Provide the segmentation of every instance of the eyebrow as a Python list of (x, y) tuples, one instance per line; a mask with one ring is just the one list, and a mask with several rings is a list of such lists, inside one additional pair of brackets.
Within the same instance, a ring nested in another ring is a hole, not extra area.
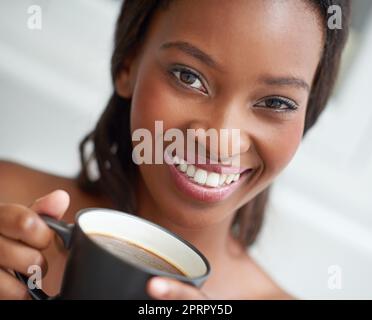
[[(200, 49), (194, 45), (188, 42), (184, 41), (175, 41), (171, 42), (167, 42), (161, 45), (162, 50), (171, 48), (175, 48), (179, 50), (192, 57), (197, 59), (208, 66), (213, 68), (217, 70), (223, 71), (222, 66), (217, 63), (211, 56)], [(303, 89), (309, 92), (310, 90), (310, 85), (304, 80), (299, 78), (293, 77), (282, 77), (264, 76), (259, 79), (267, 85), (276, 86), (292, 86)]]
[(161, 45), (161, 49), (165, 49), (174, 48), (178, 49), (182, 51), (186, 54), (192, 57), (197, 59), (208, 66), (220, 71), (223, 70), (223, 69), (211, 56), (200, 49), (194, 45), (188, 42), (182, 41), (176, 41), (172, 42), (167, 42)]
[(292, 86), (303, 89), (309, 92), (310, 90), (310, 85), (304, 80), (299, 78), (293, 77), (280, 77), (264, 76), (260, 78), (260, 81), (267, 85), (274, 86)]

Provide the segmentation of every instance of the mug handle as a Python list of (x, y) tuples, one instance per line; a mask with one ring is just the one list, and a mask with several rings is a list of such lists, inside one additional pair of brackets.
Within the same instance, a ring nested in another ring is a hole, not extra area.
[[(56, 233), (62, 240), (65, 248), (68, 249), (70, 248), (72, 231), (74, 226), (73, 224), (68, 224), (62, 221), (57, 220), (46, 215), (39, 215), (43, 220), (50, 228), (56, 232)], [(30, 289), (28, 286), (28, 277), (16, 271), (15, 270), (15, 274), (18, 279), (27, 286), (29, 294), (33, 300), (53, 300), (59, 297), (57, 296), (52, 297), (46, 294), (43, 290), (38, 288)]]

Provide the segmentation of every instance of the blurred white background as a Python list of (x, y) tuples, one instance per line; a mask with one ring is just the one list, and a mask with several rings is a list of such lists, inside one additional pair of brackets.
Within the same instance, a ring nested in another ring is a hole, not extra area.
[[(372, 2), (368, 0), (354, 1), (354, 17), (352, 34), (345, 57), (342, 75), (336, 92), (319, 122), (308, 134), (294, 159), (275, 183), (263, 230), (257, 242), (250, 251), (255, 258), (281, 286), (299, 298), (341, 299), (372, 299), (372, 141), (372, 108), (369, 104), (372, 76)], [(2, 0), (0, 6), (0, 158), (11, 160), (53, 173), (70, 176), (75, 175), (79, 169), (78, 143), (87, 132), (92, 129), (111, 92), (109, 64), (114, 26), (121, 1), (107, 0), (16, 0)], [(31, 5), (39, 5), (42, 9), (42, 30), (30, 30), (27, 24), (29, 16), (28, 10)]]

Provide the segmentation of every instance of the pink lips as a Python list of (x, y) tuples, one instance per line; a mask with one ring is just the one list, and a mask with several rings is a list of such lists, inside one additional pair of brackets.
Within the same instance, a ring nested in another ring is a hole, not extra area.
[(215, 172), (221, 174), (236, 174), (241, 173), (247, 170), (247, 168), (242, 168), (236, 167), (226, 166), (215, 164), (203, 164), (197, 162), (197, 160), (195, 164), (194, 162), (195, 167), (197, 167), (208, 171)]
[[(214, 188), (197, 184), (197, 183), (190, 179), (187, 175), (180, 171), (173, 165), (169, 164), (168, 166), (170, 170), (171, 175), (177, 187), (180, 191), (193, 198), (200, 201), (207, 202), (214, 202), (221, 201), (225, 199), (229, 196), (241, 185), (250, 178), (253, 174), (254, 170), (247, 170), (240, 176), (239, 180), (228, 185), (223, 186)], [(170, 163), (170, 157), (166, 152), (164, 157), (168, 158), (166, 163)], [(208, 167), (208, 171), (213, 171), (209, 169), (214, 165), (204, 165)], [(217, 165), (216, 170), (218, 170), (217, 166), (218, 167), (222, 167)]]
[(191, 153), (187, 153), (186, 155), (186, 159), (185, 159), (187, 164), (192, 164), (196, 167), (212, 172), (215, 172), (221, 174), (235, 174), (242, 173), (251, 168), (245, 167), (236, 167), (228, 165), (210, 163), (213, 162), (209, 159), (202, 157), (199, 155), (195, 155)]

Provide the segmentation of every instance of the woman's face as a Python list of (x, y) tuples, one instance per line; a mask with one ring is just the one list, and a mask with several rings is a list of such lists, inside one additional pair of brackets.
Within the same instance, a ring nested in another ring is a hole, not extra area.
[[(225, 148), (234, 164), (237, 158), (242, 169), (253, 169), (240, 175), (237, 187), (221, 196), (199, 196), (204, 192), (194, 192), (192, 186), (181, 187), (176, 181), (173, 168), (169, 164), (140, 165), (140, 186), (141, 198), (151, 202), (156, 214), (160, 214), (180, 226), (199, 227), (216, 223), (232, 216), (237, 209), (248, 202), (269, 185), (278, 174), (291, 160), (302, 138), (306, 109), (312, 82), (320, 58), (323, 41), (323, 35), (318, 14), (306, 1), (290, 0), (265, 1), (229, 0), (201, 0), (197, 1), (174, 1), (167, 10), (159, 10), (153, 18), (141, 50), (117, 79), (116, 84), (119, 95), (132, 98), (131, 113), (131, 132), (140, 128), (147, 128), (155, 138), (155, 120), (163, 120), (163, 129), (178, 128), (186, 135), (186, 129), (229, 129), (240, 129), (240, 142), (229, 139), (230, 147), (222, 143), (220, 153)], [(206, 144), (207, 155), (216, 157), (218, 152)], [(190, 179), (187, 183), (199, 184)], [(164, 148), (171, 143), (164, 141)]]

